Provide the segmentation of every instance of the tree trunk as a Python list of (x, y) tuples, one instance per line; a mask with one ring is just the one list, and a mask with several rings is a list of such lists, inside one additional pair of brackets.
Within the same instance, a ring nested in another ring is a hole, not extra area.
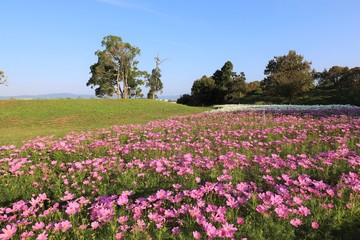
[(123, 93), (124, 92), (123, 96), (126, 100), (128, 97), (128, 88), (127, 81), (124, 80), (124, 89)]
[(117, 73), (116, 81), (117, 87), (117, 94), (119, 100), (120, 98), (120, 97), (122, 94), (120, 83), (119, 81), (120, 77), (120, 70), (118, 70)]

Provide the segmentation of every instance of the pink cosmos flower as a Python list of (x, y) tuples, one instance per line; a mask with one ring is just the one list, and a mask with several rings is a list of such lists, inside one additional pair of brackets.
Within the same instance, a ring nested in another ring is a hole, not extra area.
[(48, 238), (48, 234), (46, 234), (46, 231), (43, 231), (42, 233), (37, 236), (36, 240), (47, 240)]
[(3, 234), (0, 234), (0, 239), (3, 240), (9, 239), (12, 238), (12, 237), (15, 233), (17, 231), (16, 226), (12, 225), (7, 225), (6, 227), (2, 229)]
[(128, 201), (128, 196), (126, 195), (123, 195), (119, 196), (119, 197), (117, 201), (117, 204), (121, 206), (124, 205), (126, 205), (127, 204), (129, 200)]
[(297, 209), (299, 210), (297, 211), (299, 215), (306, 216), (310, 214), (311, 214), (311, 212), (307, 207), (301, 206)]
[(238, 218), (237, 219), (237, 224), (241, 225), (245, 222), (244, 218), (240, 217)]
[(95, 221), (91, 223), (91, 226), (93, 230), (99, 227), (99, 223), (96, 221)]
[(62, 230), (61, 229), (61, 223), (55, 223), (54, 226), (54, 230), (53, 228), (54, 232)]
[(172, 232), (175, 236), (176, 235), (180, 233), (180, 228), (179, 227), (176, 227), (172, 228)]
[(121, 224), (123, 224), (127, 222), (128, 218), (128, 216), (121, 216), (116, 220)]
[(39, 230), (45, 227), (45, 224), (42, 222), (37, 223), (39, 222), (35, 223), (32, 227), (33, 230)]
[(298, 227), (302, 225), (302, 221), (298, 218), (297, 218), (290, 220), (290, 224), (295, 227)]
[(25, 240), (29, 238), (30, 237), (34, 236), (35, 235), (34, 232), (30, 231), (26, 231), (22, 233), (21, 236), (21, 240)]
[(193, 231), (193, 237), (197, 240), (201, 239), (201, 234), (197, 231)]
[(80, 230), (83, 230), (87, 229), (87, 225), (85, 224), (81, 225), (79, 227)]
[(293, 197), (293, 200), (296, 204), (301, 205), (302, 204), (302, 200), (298, 197), (297, 196)]
[(115, 239), (118, 240), (119, 240), (123, 239), (124, 235), (122, 232), (119, 232), (115, 235)]
[(317, 229), (319, 228), (319, 226), (318, 222), (312, 222), (312, 225), (311, 223), (312, 228)]
[(65, 194), (66, 195), (61, 198), (60, 199), (60, 200), (65, 201), (72, 200), (74, 197), (74, 195), (67, 191), (66, 190)]
[(232, 238), (233, 236), (237, 230), (237, 229), (233, 224), (225, 223), (226, 224), (222, 224), (222, 228), (220, 230), (220, 237)]
[(209, 238), (213, 238), (217, 236), (218, 232), (218, 229), (217, 231), (216, 227), (209, 223), (206, 223), (205, 228), (205, 230)]
[(61, 231), (64, 232), (65, 232), (72, 227), (72, 223), (70, 221), (66, 220), (64, 221), (62, 221), (61, 224)]
[(283, 202), (283, 198), (279, 195), (275, 194), (276, 195), (272, 195), (270, 198), (271, 204), (275, 206), (277, 206)]
[(80, 208), (79, 202), (78, 204), (76, 201), (71, 201), (73, 202), (69, 202), (68, 206), (65, 211), (66, 213), (70, 215), (75, 214), (78, 212), (79, 212)]

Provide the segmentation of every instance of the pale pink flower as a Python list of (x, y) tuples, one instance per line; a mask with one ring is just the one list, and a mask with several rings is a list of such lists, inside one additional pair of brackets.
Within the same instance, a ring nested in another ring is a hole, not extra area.
[(87, 225), (85, 224), (81, 225), (79, 227), (80, 230), (83, 230), (87, 229)]
[(26, 231), (22, 233), (21, 236), (21, 240), (26, 240), (30, 237), (34, 236), (35, 235), (34, 232), (30, 231)]
[(117, 221), (121, 224), (123, 224), (127, 222), (128, 220), (128, 216), (120, 216)]
[(79, 212), (80, 208), (79, 202), (78, 204), (76, 201), (73, 201), (68, 203), (68, 207), (66, 208), (65, 212), (70, 215), (75, 214), (78, 212)]
[(118, 232), (117, 234), (116, 232), (115, 239), (118, 240), (123, 239), (124, 235), (122, 232)]
[(0, 234), (0, 239), (3, 240), (9, 239), (13, 237), (13, 236), (17, 230), (16, 226), (14, 225), (6, 225), (6, 227), (2, 229), (3, 234)]
[(117, 201), (117, 204), (121, 206), (124, 205), (126, 205), (127, 204), (129, 200), (128, 201), (128, 196), (126, 195), (123, 195), (119, 196), (119, 197)]
[(311, 212), (307, 207), (301, 206), (297, 209), (299, 210), (297, 211), (299, 215), (306, 216), (310, 214), (311, 214)]
[(37, 236), (36, 240), (47, 240), (48, 238), (48, 234), (46, 234), (46, 231), (43, 231), (42, 233)]
[(300, 219), (296, 218), (291, 220), (290, 219), (290, 224), (295, 227), (298, 227), (302, 225), (302, 221)]
[(99, 223), (96, 221), (95, 221), (91, 223), (91, 226), (93, 230), (99, 227)]
[(217, 236), (218, 232), (218, 229), (217, 231), (216, 227), (209, 223), (208, 222), (205, 226), (205, 230), (208, 236), (208, 237), (213, 238)]
[(53, 228), (54, 232), (62, 230), (61, 229), (61, 223), (55, 223), (54, 226), (54, 230)]
[(64, 232), (65, 232), (72, 227), (72, 223), (70, 221), (66, 220), (64, 221), (62, 221), (61, 224), (61, 231)]
[(193, 231), (193, 237), (197, 240), (201, 239), (201, 234), (197, 231)]
[(35, 223), (32, 227), (33, 230), (39, 230), (45, 227), (45, 224), (42, 222), (39, 222)]
[(66, 195), (61, 198), (60, 199), (60, 200), (65, 201), (72, 200), (74, 197), (74, 195), (67, 191), (66, 190), (65, 194)]

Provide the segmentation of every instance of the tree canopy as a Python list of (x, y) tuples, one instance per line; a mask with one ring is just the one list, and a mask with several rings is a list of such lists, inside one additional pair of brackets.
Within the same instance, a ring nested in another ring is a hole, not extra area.
[(245, 75), (242, 71), (239, 75), (233, 71), (233, 64), (229, 61), (227, 61), (220, 70), (216, 70), (213, 75), (209, 77), (205, 75), (199, 79), (195, 80), (192, 86), (191, 91), (191, 95), (183, 95), (178, 102), (190, 105), (206, 105), (221, 104), (227, 102), (232, 102), (240, 98), (246, 94), (246, 90)]
[(311, 67), (311, 62), (305, 61), (303, 56), (296, 54), (296, 51), (290, 50), (287, 55), (274, 57), (274, 59), (270, 60), (264, 72), (266, 76), (262, 83), (262, 87), (266, 94), (276, 96), (286, 97), (291, 100), (296, 96), (304, 92), (309, 90), (313, 85), (315, 72)]
[[(131, 43), (123, 42), (121, 37), (110, 35), (103, 37), (101, 44), (105, 49), (101, 51), (100, 50), (95, 52), (98, 58), (98, 62), (90, 66), (92, 76), (88, 81), (86, 85), (92, 88), (96, 87), (95, 93), (98, 97), (111, 96), (115, 94), (120, 98), (129, 98), (129, 89), (137, 89), (137, 86), (144, 82), (139, 81), (139, 77), (143, 75), (143, 72), (139, 71), (137, 67), (138, 62), (135, 57), (140, 54), (140, 49), (129, 44)], [(122, 81), (122, 87), (120, 86)]]
[(339, 84), (341, 80), (344, 76), (349, 70), (349, 68), (348, 67), (334, 66), (327, 70), (326, 69), (322, 72), (320, 72), (316, 73), (315, 78), (316, 79), (318, 80), (318, 86), (321, 87), (331, 87)]
[(195, 80), (192, 86), (191, 91), (191, 96), (193, 97), (193, 101), (192, 105), (211, 105), (216, 103), (216, 99), (214, 96), (216, 95), (215, 90), (216, 92), (216, 87), (215, 80), (212, 78), (208, 77), (204, 75), (199, 79)]

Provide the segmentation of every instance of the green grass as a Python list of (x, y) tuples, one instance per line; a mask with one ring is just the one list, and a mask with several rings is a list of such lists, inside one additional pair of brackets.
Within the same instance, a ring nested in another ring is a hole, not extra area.
[(164, 119), (174, 116), (199, 113), (210, 109), (207, 108), (197, 108), (166, 102), (143, 99), (79, 99), (75, 100), (71, 99), (61, 99), (57, 100), (10, 100), (0, 101), (0, 145), (9, 145), (14, 144), (18, 146), (24, 141), (36, 138), (38, 136), (48, 136), (53, 135), (57, 138), (64, 136), (69, 132), (74, 131), (84, 131), (110, 127), (116, 125), (140, 124), (155, 120)]

